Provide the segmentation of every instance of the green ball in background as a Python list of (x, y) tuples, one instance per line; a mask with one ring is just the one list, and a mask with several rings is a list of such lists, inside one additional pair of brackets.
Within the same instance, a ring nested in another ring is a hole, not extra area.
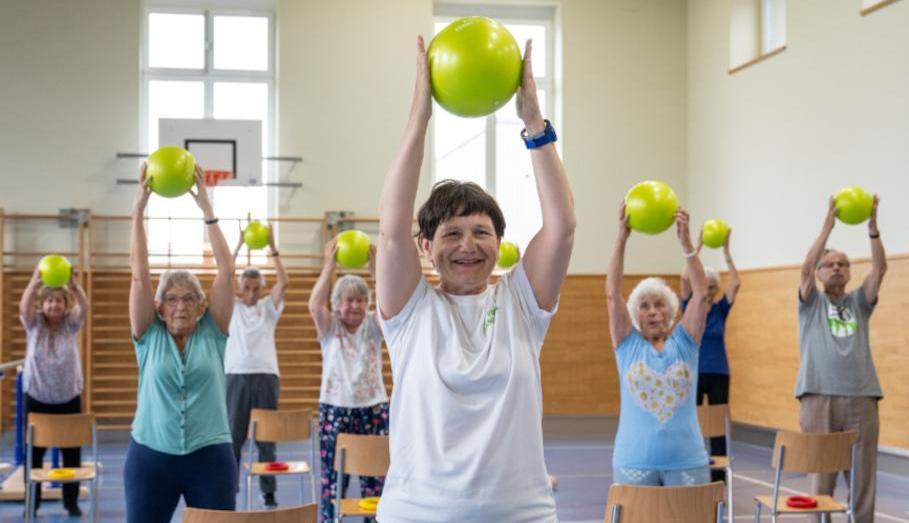
[(725, 243), (729, 230), (728, 224), (724, 221), (720, 219), (712, 219), (705, 222), (702, 227), (702, 240), (704, 245), (710, 248), (721, 248)]
[(500, 268), (506, 269), (515, 265), (520, 259), (520, 254), (518, 246), (514, 243), (509, 241), (501, 241), (499, 249), (499, 256), (497, 264)]
[(665, 183), (654, 181), (646, 181), (637, 184), (630, 189), (625, 198), (625, 212), (628, 217), (631, 229), (646, 234), (658, 234), (666, 230), (673, 224), (679, 204), (676, 193)]
[(466, 17), (453, 22), (437, 34), (430, 43), (427, 53), (433, 96), (442, 107), (453, 114), (464, 117), (476, 117), (488, 115), (508, 103), (520, 84), (522, 72), (521, 50), (511, 33), (502, 25), (488, 18), (480, 17)]
[(188, 192), (195, 181), (195, 160), (192, 154), (180, 147), (172, 146), (164, 146), (157, 150), (148, 157), (147, 163), (146, 176), (149, 180), (149, 186), (152, 191), (163, 197), (172, 198), (178, 197)]
[(340, 233), (337, 238), (337, 248), (336, 259), (339, 264), (347, 268), (359, 268), (366, 264), (369, 259), (370, 239), (368, 235), (358, 230), (351, 229)]
[(254, 221), (249, 223), (243, 234), (244, 242), (250, 250), (263, 249), (269, 244), (269, 239), (271, 232), (267, 224), (265, 224), (259, 221)]
[(838, 192), (835, 197), (835, 204), (838, 218), (844, 223), (852, 225), (861, 223), (867, 220), (871, 216), (873, 205), (873, 196), (859, 186), (851, 186), (843, 189)]
[(68, 259), (60, 255), (53, 254), (44, 256), (39, 263), (39, 271), (41, 279), (45, 286), (51, 288), (61, 288), (65, 286), (69, 280), (72, 274), (72, 266)]

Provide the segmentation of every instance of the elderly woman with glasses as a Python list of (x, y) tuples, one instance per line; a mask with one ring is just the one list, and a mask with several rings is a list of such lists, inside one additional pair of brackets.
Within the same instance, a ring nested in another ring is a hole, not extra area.
[(191, 193), (203, 215), (217, 267), (217, 272), (208, 299), (195, 275), (185, 270), (173, 270), (162, 273), (156, 291), (152, 286), (143, 216), (150, 194), (149, 182), (143, 166), (132, 216), (130, 264), (132, 275), (129, 298), (129, 316), (139, 369), (137, 406), (124, 468), (124, 480), (128, 522), (169, 522), (182, 495), (187, 506), (212, 509), (234, 510), (237, 481), (237, 464), (233, 454), (225, 398), (224, 358), (228, 329), (234, 303), (232, 280), (234, 268), (231, 252), (219, 227), (204, 185), (202, 168), (196, 166), (196, 191)]

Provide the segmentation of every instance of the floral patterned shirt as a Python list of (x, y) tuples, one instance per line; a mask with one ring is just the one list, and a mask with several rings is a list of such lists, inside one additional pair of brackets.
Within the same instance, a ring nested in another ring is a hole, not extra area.
[(333, 315), (330, 327), (323, 335), (320, 341), (323, 361), (320, 403), (341, 407), (355, 408), (371, 406), (388, 401), (382, 373), (382, 347), (383, 337), (374, 312), (367, 315), (355, 332), (349, 332), (341, 322), (337, 314)]

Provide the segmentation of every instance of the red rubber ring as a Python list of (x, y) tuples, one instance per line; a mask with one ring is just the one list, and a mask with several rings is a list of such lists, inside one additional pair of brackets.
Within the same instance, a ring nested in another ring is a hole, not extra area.
[(289, 469), (289, 465), (284, 462), (270, 462), (265, 465), (265, 469), (268, 471), (285, 471)]
[(811, 508), (815, 508), (819, 505), (815, 498), (807, 496), (792, 496), (787, 499), (786, 504), (788, 507), (795, 508), (806, 509)]

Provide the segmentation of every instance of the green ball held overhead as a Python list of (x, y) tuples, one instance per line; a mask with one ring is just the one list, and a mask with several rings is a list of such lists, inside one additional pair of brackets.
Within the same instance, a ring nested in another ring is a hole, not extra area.
[(508, 103), (520, 84), (522, 72), (521, 50), (511, 33), (502, 25), (490, 19), (481, 17), (466, 17), (453, 22), (436, 35), (430, 43), (427, 54), (433, 97), (447, 112), (464, 117), (476, 117), (488, 115)]
[(38, 266), (41, 279), (45, 286), (51, 288), (61, 288), (65, 286), (69, 280), (72, 274), (72, 266), (68, 259), (60, 255), (52, 254), (43, 257), (40, 261)]
[(342, 266), (348, 268), (359, 268), (365, 265), (369, 261), (370, 240), (369, 236), (361, 231), (352, 229), (340, 233), (337, 238), (337, 247), (336, 260)]
[(518, 246), (514, 243), (509, 241), (501, 241), (499, 248), (499, 256), (497, 264), (500, 268), (507, 269), (515, 265), (520, 259), (520, 254)]
[(859, 186), (851, 186), (843, 189), (838, 192), (835, 197), (835, 204), (838, 218), (844, 223), (852, 225), (859, 224), (870, 218), (873, 206), (873, 196)]
[(724, 245), (729, 232), (729, 228), (727, 223), (720, 219), (712, 219), (705, 222), (702, 227), (702, 240), (704, 245), (710, 248), (719, 248)]
[(244, 242), (250, 250), (264, 249), (269, 243), (269, 239), (271, 231), (267, 224), (265, 224), (259, 221), (250, 222), (243, 233)]
[(157, 150), (148, 157), (147, 163), (146, 176), (149, 180), (149, 186), (152, 191), (163, 197), (172, 198), (178, 197), (188, 192), (195, 181), (195, 160), (192, 154), (180, 147), (172, 146), (164, 146)]
[(625, 212), (629, 219), (629, 224), (632, 230), (647, 234), (658, 234), (669, 228), (674, 221), (679, 204), (676, 193), (665, 183), (653, 181), (646, 181), (637, 184), (630, 189), (625, 198)]

